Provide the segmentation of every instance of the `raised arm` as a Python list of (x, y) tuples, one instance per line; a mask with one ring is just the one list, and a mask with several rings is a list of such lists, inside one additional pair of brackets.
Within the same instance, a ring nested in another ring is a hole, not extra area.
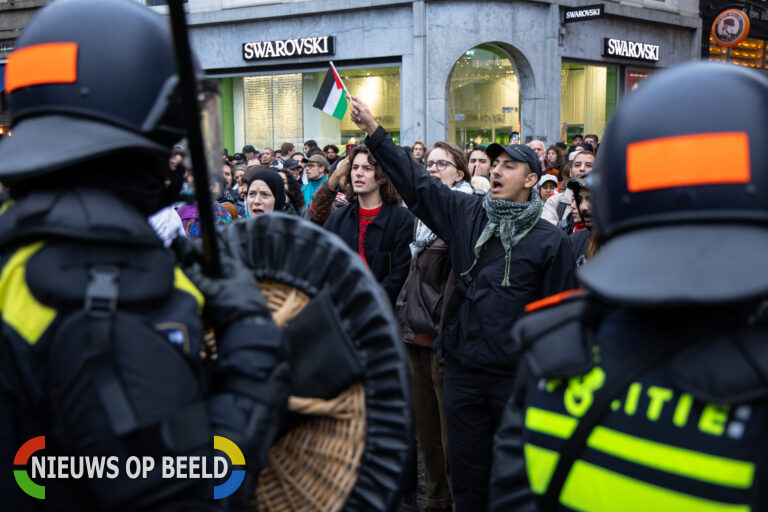
[(320, 187), (313, 196), (311, 202), (308, 206), (308, 219), (322, 227), (332, 212), (333, 202), (337, 195), (339, 184), (341, 179), (348, 176), (351, 166), (348, 158), (344, 158), (335, 171), (330, 175), (329, 179), (322, 183)]
[(478, 201), (475, 196), (453, 191), (438, 180), (431, 177), (422, 166), (412, 159), (405, 150), (395, 145), (388, 133), (376, 122), (367, 106), (357, 98), (349, 97), (351, 104), (351, 120), (368, 135), (365, 142), (396, 188), (410, 210), (441, 238), (449, 243), (454, 237), (454, 229), (464, 229), (463, 219), (468, 208)]

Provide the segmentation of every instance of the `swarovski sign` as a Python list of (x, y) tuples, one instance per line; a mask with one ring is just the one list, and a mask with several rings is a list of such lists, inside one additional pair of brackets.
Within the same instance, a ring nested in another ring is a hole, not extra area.
[(601, 3), (596, 5), (592, 5), (573, 8), (566, 8), (564, 11), (564, 23), (589, 20), (593, 19), (602, 18), (604, 14), (604, 7)]
[(268, 59), (291, 58), (307, 56), (330, 56), (334, 55), (334, 36), (321, 36), (317, 37), (311, 37), (282, 40), (243, 43), (242, 47), (243, 59), (247, 61), (263, 60)]
[(604, 38), (604, 56), (621, 57), (647, 61), (651, 61), (655, 62), (659, 61), (659, 56), (660, 46), (653, 44), (629, 41), (611, 38)]

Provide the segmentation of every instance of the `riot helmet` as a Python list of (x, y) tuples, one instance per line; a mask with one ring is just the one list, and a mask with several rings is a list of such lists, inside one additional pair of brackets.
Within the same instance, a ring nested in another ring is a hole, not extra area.
[(768, 293), (768, 272), (763, 267), (768, 248), (768, 152), (763, 142), (768, 131), (768, 80), (756, 72), (728, 64), (700, 62), (678, 66), (649, 78), (620, 105), (608, 126), (593, 172), (589, 178), (596, 230), (605, 245), (580, 272), (581, 281), (599, 297), (629, 305), (639, 306), (716, 304), (758, 298)]
[(24, 29), (7, 61), (5, 91), (12, 120), (12, 136), (0, 140), (0, 182), (11, 183), (53, 173), (58, 170), (118, 152), (162, 156), (166, 162), (173, 144), (184, 136), (183, 114), (170, 27), (166, 18), (132, 0), (57, 0), (40, 10)]

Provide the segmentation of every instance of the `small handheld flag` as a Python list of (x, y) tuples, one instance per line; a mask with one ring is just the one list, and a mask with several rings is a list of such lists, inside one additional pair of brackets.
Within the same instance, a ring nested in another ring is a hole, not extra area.
[(348, 103), (346, 98), (347, 90), (333, 64), (333, 62), (330, 62), (329, 70), (326, 74), (316, 99), (313, 106), (342, 121), (347, 110)]

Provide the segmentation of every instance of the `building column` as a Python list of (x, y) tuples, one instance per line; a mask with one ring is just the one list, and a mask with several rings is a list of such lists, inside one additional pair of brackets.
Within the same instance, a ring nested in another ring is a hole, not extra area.
[(412, 54), (403, 56), (401, 71), (401, 89), (400, 93), (401, 101), (401, 144), (410, 146), (415, 140), (426, 140), (426, 75), (427, 71), (426, 20), (426, 4), (424, 0), (413, 1), (412, 7), (413, 35)]

